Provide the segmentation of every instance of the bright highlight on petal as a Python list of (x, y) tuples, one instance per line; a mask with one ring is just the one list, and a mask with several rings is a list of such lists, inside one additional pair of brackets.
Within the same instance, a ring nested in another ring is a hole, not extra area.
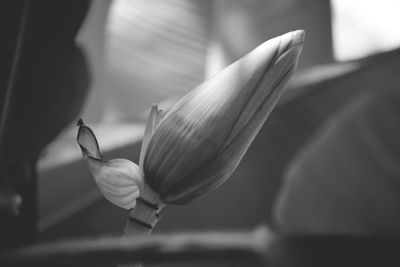
[(131, 209), (135, 207), (136, 199), (139, 198), (140, 194), (139, 184), (142, 184), (141, 172), (138, 166), (129, 160), (123, 159), (115, 159), (108, 161), (103, 161), (89, 157), (87, 160), (89, 170), (95, 180), (97, 185), (105, 198), (115, 205), (125, 209)]
[(81, 148), (83, 156), (87, 164), (89, 170), (103, 196), (112, 203), (124, 209), (131, 209), (135, 207), (136, 203), (136, 199), (140, 197), (140, 189), (143, 185), (143, 175), (138, 165), (126, 159), (115, 159), (108, 161), (101, 160), (102, 158), (96, 137), (92, 130), (84, 124), (82, 120), (78, 120), (78, 124), (79, 128), (77, 137), (77, 141)]

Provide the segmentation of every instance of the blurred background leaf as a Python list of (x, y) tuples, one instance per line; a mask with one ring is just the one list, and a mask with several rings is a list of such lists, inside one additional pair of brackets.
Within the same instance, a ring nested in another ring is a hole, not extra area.
[[(360, 67), (358, 74), (352, 75), (347, 83), (340, 84), (341, 90), (346, 90), (345, 103), (324, 121), (295, 155), (284, 174), (284, 183), (275, 207), (275, 220), (280, 230), (292, 233), (316, 233), (357, 234), (381, 236), (398, 236), (400, 232), (400, 138), (400, 81), (395, 70), (399, 68), (398, 51), (393, 51), (390, 58), (383, 54), (381, 60), (375, 57), (369, 60), (375, 60), (374, 67)], [(315, 114), (321, 114), (321, 110), (326, 108), (313, 106)], [(333, 86), (341, 82), (335, 79), (331, 82)], [(353, 95), (353, 91), (358, 91), (358, 95)], [(318, 103), (330, 103), (325, 100)], [(368, 69), (373, 69), (372, 74)]]

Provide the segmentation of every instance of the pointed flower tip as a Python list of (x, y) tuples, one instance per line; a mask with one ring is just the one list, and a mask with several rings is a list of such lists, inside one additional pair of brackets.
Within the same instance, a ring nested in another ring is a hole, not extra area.
[(292, 53), (296, 56), (294, 57), (295, 61), (297, 61), (300, 54), (301, 53), (304, 42), (305, 36), (305, 31), (303, 30), (297, 30), (289, 33), (287, 33), (291, 35), (290, 38), (290, 42), (288, 46), (283, 53), (285, 53), (291, 51), (290, 53)]
[(84, 125), (84, 123), (82, 119), (80, 117), (78, 121), (77, 120), (77, 125), (78, 127)]
[(305, 31), (303, 30), (297, 30), (292, 32), (292, 37), (291, 46), (299, 45), (304, 43), (305, 35)]
[(159, 109), (158, 104), (156, 103), (152, 103), (151, 106), (151, 113), (153, 113), (149, 116), (155, 116), (155, 114), (159, 114), (156, 116), (158, 117), (160, 113), (162, 116), (163, 114), (163, 110)]
[(97, 159), (102, 159), (102, 158), (97, 140), (95, 135), (91, 129), (83, 123), (84, 122), (80, 119), (77, 123), (78, 127), (79, 127), (76, 139), (79, 146), (80, 146), (84, 158), (87, 159), (87, 157), (93, 157)]
[(303, 45), (305, 37), (305, 31), (303, 30), (294, 30), (296, 31), (292, 31), (280, 36), (280, 46), (280, 51), (279, 49), (280, 54), (279, 56), (289, 51), (290, 50), (295, 49), (297, 50), (297, 54), (300, 54), (301, 49)]
[(282, 35), (278, 36), (263, 43), (256, 48), (243, 58), (247, 62), (246, 65), (248, 69), (252, 69), (255, 71), (260, 71), (264, 74), (263, 70), (268, 69), (278, 61), (282, 59), (282, 57), (286, 58), (287, 63), (286, 64), (289, 68), (297, 61), (302, 49), (305, 37), (305, 30), (295, 30)]

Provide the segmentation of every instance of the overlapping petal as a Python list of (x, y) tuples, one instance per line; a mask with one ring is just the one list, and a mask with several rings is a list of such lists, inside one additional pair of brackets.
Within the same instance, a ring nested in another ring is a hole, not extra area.
[(124, 209), (130, 209), (135, 208), (136, 200), (140, 195), (140, 189), (143, 183), (143, 175), (138, 165), (126, 159), (114, 159), (107, 161), (103, 160), (96, 137), (92, 130), (80, 120), (78, 123), (79, 128), (77, 137), (77, 141), (81, 148), (83, 156), (87, 164), (89, 170), (103, 196), (112, 203)]

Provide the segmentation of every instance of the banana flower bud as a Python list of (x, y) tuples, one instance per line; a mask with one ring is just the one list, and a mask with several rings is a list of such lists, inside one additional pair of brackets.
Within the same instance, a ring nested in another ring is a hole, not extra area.
[(215, 188), (226, 180), (235, 169), (267, 118), (282, 92), (285, 84), (294, 71), (301, 51), (304, 38), (304, 31), (298, 30), (267, 41), (248, 54), (190, 92), (174, 105), (161, 121), (150, 141), (146, 152), (143, 167), (146, 182), (160, 197), (165, 203), (178, 204), (183, 204), (192, 200)]
[(165, 116), (153, 105), (146, 127), (140, 158), (139, 166), (127, 160), (119, 159), (106, 162), (102, 160), (96, 139), (93, 133), (88, 127), (81, 123), (77, 138), (90, 170), (105, 197), (118, 206), (130, 209), (134, 207), (135, 201), (143, 187), (150, 187), (164, 203), (175, 204), (184, 204), (214, 189), (221, 184), (232, 174), (267, 118), (280, 96), (286, 83), (295, 70), (304, 39), (304, 31), (298, 30), (267, 41), (239, 60), (227, 67), (221, 72), (192, 90), (173, 106)]

